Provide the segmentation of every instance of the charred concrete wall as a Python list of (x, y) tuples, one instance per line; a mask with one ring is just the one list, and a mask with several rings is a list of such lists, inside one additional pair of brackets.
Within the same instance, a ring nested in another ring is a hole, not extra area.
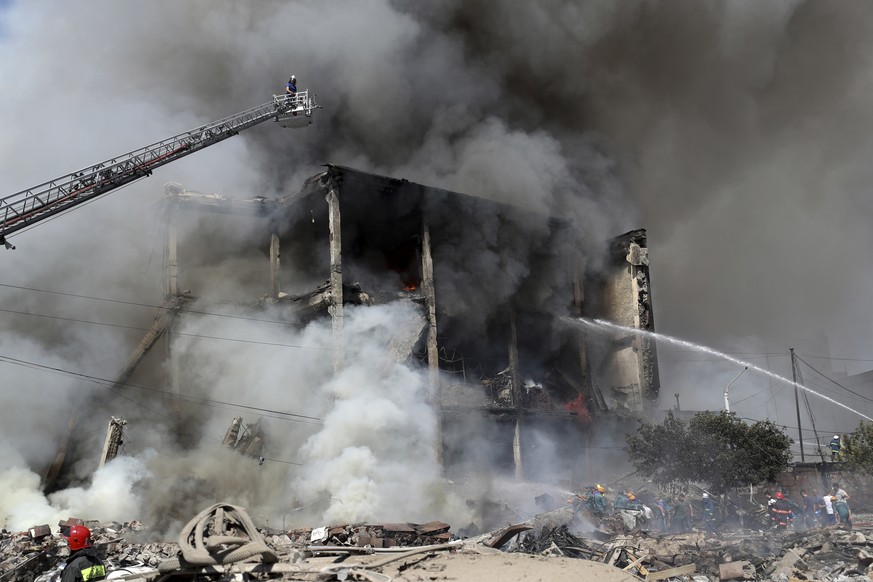
[[(600, 275), (599, 287), (600, 293), (597, 309), (600, 317), (623, 326), (650, 332), (654, 332), (654, 323), (650, 285), (649, 260), (646, 232), (643, 228), (620, 235), (612, 241), (611, 254), (607, 272)], [(612, 349), (607, 351), (600, 365), (600, 372), (605, 381), (607, 397), (611, 399), (614, 406), (624, 408), (637, 415), (644, 415), (654, 409), (658, 399), (660, 386), (655, 342), (646, 334), (629, 333), (618, 335), (613, 341)]]

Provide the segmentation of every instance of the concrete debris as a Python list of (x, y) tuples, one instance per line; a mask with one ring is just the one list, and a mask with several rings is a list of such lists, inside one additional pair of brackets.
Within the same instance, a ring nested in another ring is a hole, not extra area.
[[(742, 529), (711, 532), (694, 530), (684, 533), (653, 533), (646, 531), (627, 532), (621, 525), (611, 531), (595, 529), (596, 540), (579, 533), (592, 525), (579, 520), (579, 514), (558, 510), (544, 524), (536, 525), (543, 515), (530, 522), (535, 527), (510, 550), (534, 554), (548, 554), (597, 560), (636, 574), (650, 581), (666, 579), (697, 580), (824, 580), (828, 582), (867, 581), (873, 572), (873, 542), (868, 542), (873, 524), (846, 531), (834, 527), (784, 532)], [(556, 517), (559, 521), (563, 511), (564, 522), (555, 526)]]
[[(522, 524), (518, 525), (512, 525), (497, 534), (497, 536), (485, 542), (487, 546), (498, 549), (502, 547), (512, 538), (522, 532), (532, 529), (531, 526)], [(550, 547), (556, 547), (553, 542)]]
[(749, 561), (729, 561), (719, 565), (719, 577), (721, 581), (740, 579), (755, 579), (755, 568)]
[[(530, 520), (465, 539), (456, 539), (449, 524), (439, 521), (425, 523), (337, 524), (288, 531), (257, 528), (242, 508), (220, 503), (201, 512), (183, 529), (178, 542), (143, 542), (143, 526), (139, 522), (107, 523), (83, 522), (91, 529), (94, 546), (112, 573), (134, 582), (206, 579), (218, 581), (249, 580), (445, 580), (452, 569), (451, 556), (474, 563), (505, 555), (504, 564), (519, 564), (511, 555), (526, 554), (546, 578), (547, 563), (576, 564), (581, 570), (599, 562), (600, 580), (632, 578), (692, 582), (759, 580), (790, 582), (797, 580), (820, 580), (824, 582), (869, 582), (873, 573), (873, 523), (858, 516), (854, 532), (832, 527), (783, 532), (749, 529), (656, 534), (652, 532), (596, 529), (569, 506), (543, 513)], [(68, 552), (64, 538), (46, 525), (36, 525), (21, 533), (0, 532), (0, 582), (55, 582)], [(72, 518), (58, 524), (60, 530), (83, 520)], [(236, 554), (242, 559), (228, 563), (228, 556)]]
[(445, 543), (451, 541), (455, 537), (449, 532), (451, 525), (438, 521), (433, 521), (425, 524), (403, 523), (370, 524), (360, 525), (340, 525), (310, 529), (298, 529), (289, 531), (288, 536), (292, 544), (300, 545), (316, 542), (314, 536), (318, 535), (317, 542), (338, 546), (384, 548), (425, 546)]

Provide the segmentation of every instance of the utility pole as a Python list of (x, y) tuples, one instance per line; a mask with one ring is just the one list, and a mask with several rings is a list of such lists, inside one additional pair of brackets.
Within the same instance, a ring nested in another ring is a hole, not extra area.
[(797, 381), (796, 368), (796, 364), (794, 348), (790, 348), (791, 363), (794, 386), (794, 391), (798, 429), (801, 459), (801, 462), (805, 462), (805, 459), (801, 426), (801, 420), (799, 404), (799, 391)]

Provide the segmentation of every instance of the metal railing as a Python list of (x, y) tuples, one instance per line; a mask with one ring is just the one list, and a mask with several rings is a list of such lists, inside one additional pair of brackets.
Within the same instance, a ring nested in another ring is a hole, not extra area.
[(277, 108), (281, 109), (280, 113), (289, 113), (293, 112), (298, 113), (302, 111), (306, 116), (310, 116), (313, 110), (320, 107), (315, 104), (314, 100), (310, 98), (308, 90), (302, 90), (293, 95), (287, 94), (279, 94), (273, 96), (273, 101)]

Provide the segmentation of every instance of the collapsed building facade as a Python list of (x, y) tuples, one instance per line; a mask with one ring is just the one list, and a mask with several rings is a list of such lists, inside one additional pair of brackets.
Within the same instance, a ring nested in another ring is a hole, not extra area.
[[(343, 366), (343, 310), (349, 305), (374, 305), (403, 301), (416, 305), (421, 317), (386, 347), (399, 360), (421, 368), (428, 376), (430, 404), (438, 411), (442, 436), (438, 453), (445, 466), (471, 461), (466, 433), (453, 427), (476, 423), (494, 443), (492, 463), (521, 479), (538, 471), (536, 450), (543, 438), (559, 445), (556, 454), (576, 466), (593, 427), (632, 417), (646, 417), (657, 405), (659, 383), (654, 344), (642, 334), (628, 333), (590, 341), (576, 317), (602, 318), (634, 329), (653, 330), (648, 253), (645, 230), (634, 230), (603, 243), (602, 249), (583, 249), (574, 223), (481, 198), (330, 164), (325, 171), (306, 180), (299, 191), (283, 198), (235, 198), (191, 192), (176, 184), (166, 185), (168, 221), (164, 261), (165, 308), (118, 374), (118, 384), (123, 385), (159, 338), (166, 337), (169, 394), (184, 395), (185, 380), (172, 346), (172, 326), (198, 293), (195, 264), (218, 258), (186, 256), (186, 247), (178, 242), (177, 223), (182, 214), (220, 214), (225, 221), (245, 216), (259, 219), (264, 229), (259, 243), (239, 253), (269, 264), (269, 284), (263, 297), (251, 299), (252, 308), (278, 310), (287, 321), (305, 322), (328, 317), (334, 335), (334, 370)], [(243, 420), (234, 418), (224, 444), (257, 458), (269, 437), (250, 424), (243, 430), (258, 446), (238, 446), (236, 436)], [(64, 450), (53, 467), (55, 476), (61, 469)], [(582, 258), (595, 253), (607, 255), (594, 262)], [(170, 408), (179, 408), (180, 400), (170, 398)]]

